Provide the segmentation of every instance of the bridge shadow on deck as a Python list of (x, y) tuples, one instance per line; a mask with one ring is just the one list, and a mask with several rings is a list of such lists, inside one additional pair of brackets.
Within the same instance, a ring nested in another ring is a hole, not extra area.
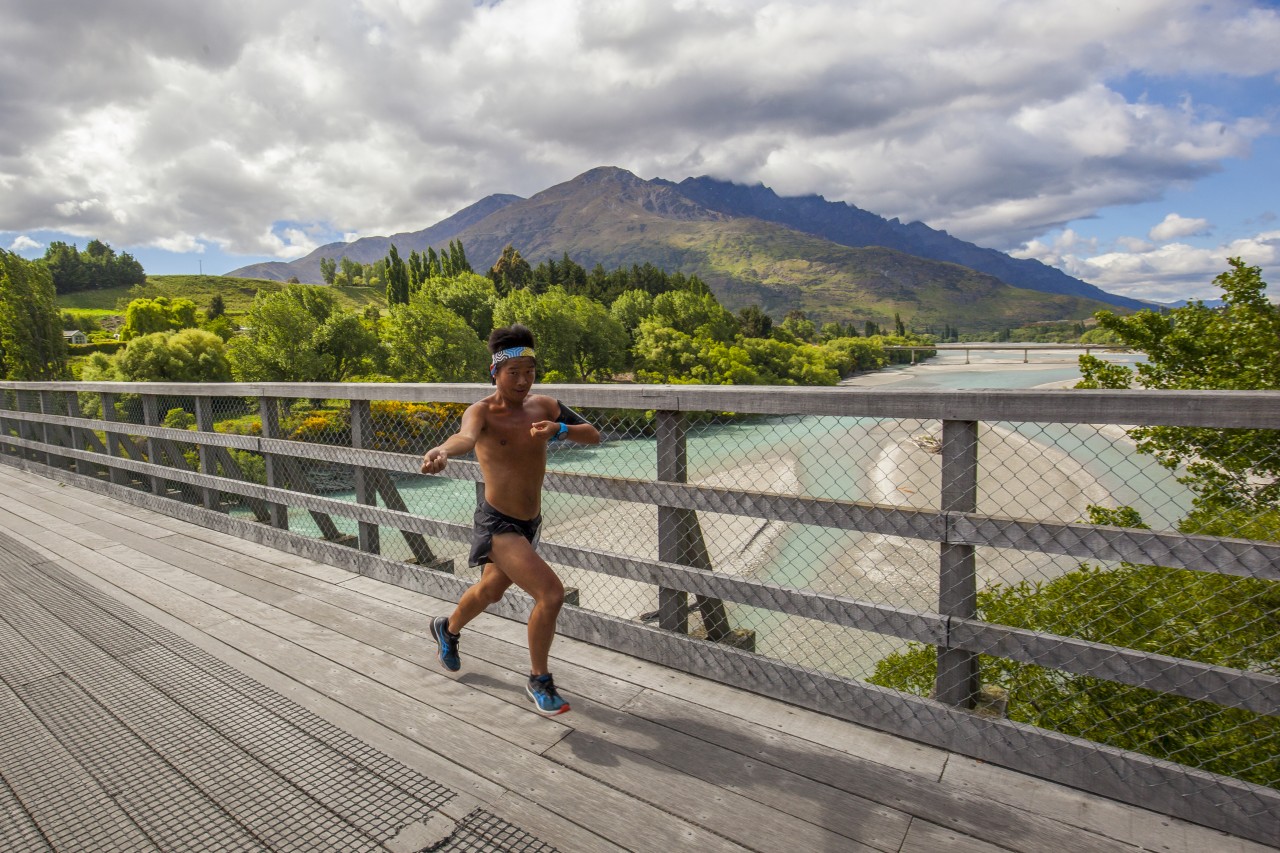
[(464, 672), (450, 677), (436, 666), (425, 623), (450, 604), (7, 468), (0, 468), (0, 816), (0, 850), (541, 850), (1054, 851), (1164, 850), (1257, 852), (1271, 848), (956, 756), (561, 637), (553, 650), (554, 670), (575, 710), (552, 720), (533, 714), (523, 694), (524, 625), (484, 615), (464, 635)]

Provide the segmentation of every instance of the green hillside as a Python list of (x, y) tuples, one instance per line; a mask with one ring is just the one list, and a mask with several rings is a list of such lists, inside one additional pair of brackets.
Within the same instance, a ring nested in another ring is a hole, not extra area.
[[(258, 291), (277, 292), (286, 286), (284, 282), (206, 275), (165, 275), (148, 277), (146, 285), (75, 292), (58, 296), (59, 309), (84, 312), (95, 316), (122, 315), (131, 299), (164, 297), (190, 299), (201, 310), (207, 309), (214, 295), (221, 295), (227, 314), (234, 315), (246, 313)], [(334, 287), (339, 307), (360, 309), (371, 304), (381, 309), (386, 307), (385, 293), (378, 288)]]

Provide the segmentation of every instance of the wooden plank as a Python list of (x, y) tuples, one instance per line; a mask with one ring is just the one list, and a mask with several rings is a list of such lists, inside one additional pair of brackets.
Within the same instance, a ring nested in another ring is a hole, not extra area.
[[(1002, 853), (1008, 849), (950, 830), (927, 821), (917, 819), (912, 822), (898, 853), (937, 853), (942, 850), (951, 853)], [(1137, 848), (1131, 848), (1136, 853)]]
[(963, 756), (953, 755), (948, 761), (941, 778), (944, 783), (959, 791), (1031, 811), (1050, 819), (1089, 830), (1100, 835), (1147, 849), (1183, 853), (1274, 853), (1276, 846), (1262, 844), (1146, 809), (1137, 809), (1108, 798), (1060, 785)]
[(450, 760), (472, 767), (482, 777), (496, 782), (626, 849), (659, 853), (696, 846), (710, 851), (739, 851), (743, 849), (691, 823), (637, 801), (565, 767), (532, 754), (493, 736), (470, 727), (453, 736), (451, 719), (358, 672), (343, 671), (336, 679), (318, 655), (239, 621), (215, 628), (215, 635), (281, 671)]
[(853, 851), (897, 850), (906, 833), (908, 817), (897, 812), (871, 816), (866, 809), (841, 810), (838, 803), (827, 801), (819, 786), (792, 784), (790, 808), (805, 812), (804, 818), (735, 792), (735, 787), (755, 793), (781, 781), (766, 774), (760, 779), (752, 766), (738, 766), (723, 781), (729, 790), (653, 760), (643, 752), (630, 750), (582, 733), (581, 729), (549, 752), (548, 757), (670, 812), (685, 813), (710, 830), (753, 850), (830, 850)]
[[(1034, 853), (1047, 848), (1067, 853), (1087, 853), (1131, 850), (1129, 844), (1118, 844), (1027, 810), (997, 802), (976, 791), (958, 791), (934, 775), (891, 768), (854, 755), (834, 755), (830, 749), (796, 734), (774, 732), (713, 707), (674, 698), (657, 691), (648, 691), (627, 707), (627, 711), (682, 733), (688, 741), (710, 743), (754, 763), (750, 778), (753, 786), (761, 774), (756, 764), (791, 773), (883, 807), (901, 810), (965, 836), (980, 838), (1006, 849)], [(727, 786), (735, 787), (732, 773), (707, 767), (706, 773), (725, 777)], [(668, 734), (662, 750), (676, 740)], [(1005, 779), (1017, 775), (1004, 771)]]

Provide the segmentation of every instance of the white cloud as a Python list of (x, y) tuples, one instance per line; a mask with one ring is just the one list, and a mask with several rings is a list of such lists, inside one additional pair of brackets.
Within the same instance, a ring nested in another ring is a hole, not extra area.
[(28, 251), (39, 250), (45, 248), (43, 244), (25, 235), (18, 235), (9, 246), (9, 251), (17, 253)]
[(1169, 213), (1163, 220), (1148, 232), (1148, 237), (1155, 241), (1168, 241), (1191, 236), (1203, 236), (1213, 229), (1208, 220), (1201, 218), (1189, 218), (1183, 217), (1176, 213)]
[(1012, 254), (1018, 257), (1030, 257), (1058, 267), (1111, 293), (1164, 302), (1193, 298), (1217, 298), (1219, 294), (1212, 280), (1227, 269), (1227, 258), (1238, 257), (1263, 269), (1263, 277), (1280, 292), (1280, 230), (1269, 230), (1209, 247), (1198, 247), (1182, 242), (1151, 243), (1134, 238), (1122, 238), (1113, 246), (1101, 251), (1095, 241), (1081, 242), (1067, 231), (1050, 241), (1034, 240)]
[(1167, 188), (1211, 174), (1223, 159), (1244, 156), (1268, 122), (1191, 102), (1166, 104), (1127, 100), (1111, 83), (1127, 74), (1275, 75), (1280, 72), (1280, 14), (1233, 0), (1092, 0), (1048, 6), (1037, 0), (986, 0), (919, 7), (887, 0), (672, 0), (515, 0), (482, 4), (384, 1), (181, 5), (71, 1), (20, 5), (0, 33), (0, 107), (7, 118), (0, 126), (0, 231), (53, 230), (105, 239), (116, 245), (223, 246), (230, 252), (281, 257), (350, 233), (387, 234), (424, 227), (494, 191), (527, 195), (598, 165), (620, 165), (646, 177), (700, 174), (771, 185), (783, 194), (817, 192), (889, 216), (922, 220), (962, 237), (1005, 249), (1108, 206), (1157, 199)]

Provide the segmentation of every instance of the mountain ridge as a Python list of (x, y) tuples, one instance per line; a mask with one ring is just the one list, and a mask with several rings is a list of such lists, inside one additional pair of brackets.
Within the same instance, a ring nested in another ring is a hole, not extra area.
[[(532, 265), (566, 255), (589, 269), (598, 264), (608, 269), (646, 264), (701, 277), (731, 311), (753, 303), (777, 317), (797, 308), (819, 321), (890, 323), (896, 313), (915, 324), (990, 329), (1041, 319), (1079, 319), (1113, 305), (1092, 295), (1112, 296), (1079, 281), (1081, 293), (1054, 293), (1011, 286), (996, 276), (955, 262), (913, 255), (886, 245), (848, 245), (859, 234), (892, 234), (895, 229), (908, 228), (854, 207), (813, 196), (783, 198), (764, 186), (746, 187), (701, 177), (677, 183), (661, 179), (645, 180), (617, 167), (598, 167), (526, 198), (494, 194), (424, 230), (324, 246), (298, 261), (246, 267), (228, 274), (285, 280), (295, 274), (299, 280), (320, 284), (319, 258), (344, 256), (368, 264), (384, 256), (394, 241), (402, 257), (460, 239), (474, 268), (481, 272), (493, 264), (505, 246), (513, 244)], [(916, 229), (944, 235), (918, 223)]]

